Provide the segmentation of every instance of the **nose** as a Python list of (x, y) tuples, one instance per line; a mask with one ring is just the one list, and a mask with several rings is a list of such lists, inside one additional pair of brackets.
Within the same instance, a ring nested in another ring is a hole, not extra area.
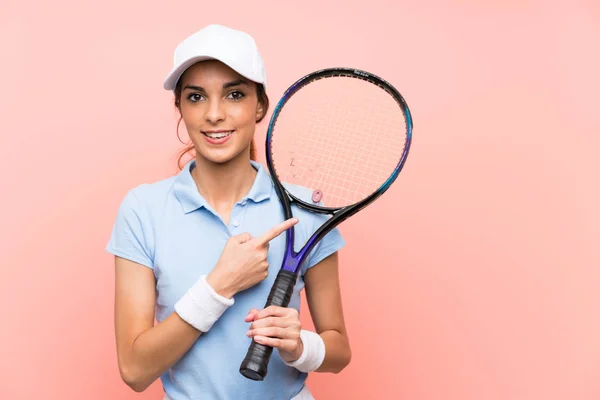
[(224, 106), (218, 97), (217, 99), (210, 99), (209, 104), (205, 117), (207, 121), (213, 124), (217, 124), (225, 119), (225, 115)]

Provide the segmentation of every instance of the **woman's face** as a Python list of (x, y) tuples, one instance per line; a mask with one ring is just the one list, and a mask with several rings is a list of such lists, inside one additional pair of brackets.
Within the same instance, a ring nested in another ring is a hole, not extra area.
[(221, 62), (211, 60), (197, 63), (186, 70), (181, 79), (180, 111), (191, 140), (195, 147), (197, 155), (215, 163), (224, 163), (248, 153), (254, 135), (256, 123), (262, 113), (262, 106), (258, 103), (256, 84), (246, 79)]

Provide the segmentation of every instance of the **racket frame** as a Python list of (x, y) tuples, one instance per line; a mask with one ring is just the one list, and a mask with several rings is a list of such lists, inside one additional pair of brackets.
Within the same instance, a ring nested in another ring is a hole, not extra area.
[[(384, 193), (396, 179), (404, 165), (411, 145), (413, 124), (410, 111), (404, 99), (393, 86), (379, 77), (368, 72), (352, 68), (329, 68), (319, 70), (304, 76), (289, 87), (276, 106), (269, 124), (266, 140), (266, 149), (267, 167), (286, 219), (293, 218), (292, 209), (292, 204), (316, 213), (333, 215), (315, 231), (307, 241), (299, 252), (294, 251), (294, 226), (286, 230), (286, 248), (281, 267), (273, 284), (264, 307), (272, 306), (287, 307), (291, 298), (301, 265), (314, 246), (328, 233), (343, 221), (360, 211)], [(382, 184), (380, 188), (362, 200), (351, 205), (335, 208), (320, 206), (308, 203), (295, 196), (287, 190), (279, 180), (273, 165), (272, 150), (271, 143), (276, 122), (282, 108), (293, 95), (301, 88), (313, 81), (337, 76), (343, 76), (366, 80), (376, 84), (391, 95), (402, 109), (406, 119), (407, 136), (404, 150), (398, 163), (388, 179)], [(239, 372), (246, 378), (257, 381), (262, 381), (267, 374), (268, 364), (273, 351), (273, 347), (260, 344), (252, 339), (247, 353), (239, 368)]]

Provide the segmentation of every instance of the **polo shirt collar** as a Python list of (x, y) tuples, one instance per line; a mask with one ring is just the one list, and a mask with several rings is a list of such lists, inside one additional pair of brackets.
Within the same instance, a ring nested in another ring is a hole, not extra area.
[[(200, 194), (191, 173), (196, 164), (195, 159), (191, 159), (184, 167), (175, 178), (174, 187), (174, 193), (181, 205), (185, 213), (191, 212), (203, 207), (210, 208), (209, 204)], [(266, 170), (260, 163), (250, 160), (251, 164), (257, 172), (254, 182), (250, 190), (247, 194), (240, 202), (247, 200), (257, 203), (270, 198), (273, 189), (273, 185), (270, 177)]]

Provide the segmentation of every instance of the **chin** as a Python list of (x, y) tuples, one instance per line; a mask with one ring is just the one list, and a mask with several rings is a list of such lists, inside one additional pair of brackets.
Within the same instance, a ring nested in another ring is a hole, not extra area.
[(198, 154), (202, 157), (208, 161), (215, 164), (225, 164), (234, 160), (238, 159), (243, 156), (245, 150), (229, 149), (217, 149), (219, 150), (211, 149), (204, 149)]

